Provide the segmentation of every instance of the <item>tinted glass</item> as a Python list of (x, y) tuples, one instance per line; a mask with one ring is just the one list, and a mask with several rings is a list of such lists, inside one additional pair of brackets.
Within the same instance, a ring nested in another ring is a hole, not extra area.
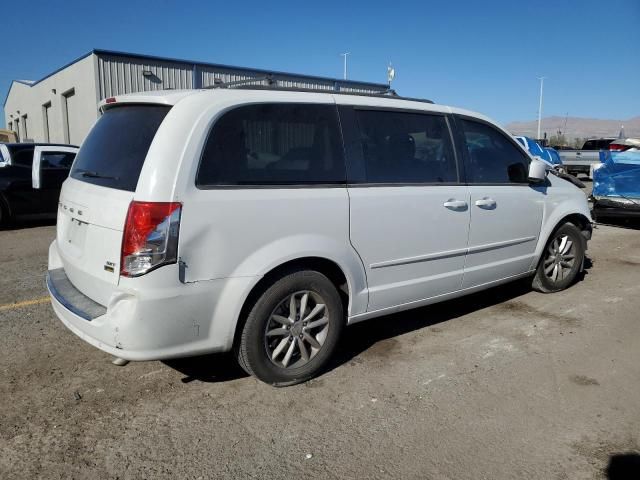
[(584, 143), (583, 148), (583, 150), (597, 150), (597, 142), (593, 140), (592, 140)]
[(366, 171), (366, 181), (370, 183), (437, 183), (457, 181), (457, 170), (450, 136), (445, 117), (436, 115), (382, 111), (356, 110)]
[(69, 169), (71, 166), (75, 157), (75, 153), (67, 153), (63, 152), (57, 153), (52, 152), (48, 153), (42, 153), (40, 163), (41, 168), (56, 168)]
[(605, 139), (598, 141), (598, 149), (608, 149), (609, 145), (613, 142), (613, 140)]
[(132, 105), (115, 107), (107, 110), (99, 119), (85, 140), (78, 154), (70, 174), (73, 178), (89, 183), (122, 190), (135, 191), (140, 173), (150, 145), (160, 125), (171, 107), (154, 105)]
[(470, 182), (479, 183), (527, 183), (529, 159), (505, 135), (494, 128), (481, 123), (466, 120), (462, 120), (462, 127), (464, 131), (466, 143), (469, 155), (468, 176)]
[(14, 148), (11, 153), (12, 160), (12, 164), (16, 166), (28, 167), (31, 168), (33, 163), (33, 155), (34, 151), (32, 146), (28, 148)]
[(345, 168), (335, 106), (326, 105), (292, 104), (260, 104), (239, 107), (223, 115), (213, 126), (204, 149), (196, 181), (197, 186), (238, 185), (334, 184), (345, 182)]

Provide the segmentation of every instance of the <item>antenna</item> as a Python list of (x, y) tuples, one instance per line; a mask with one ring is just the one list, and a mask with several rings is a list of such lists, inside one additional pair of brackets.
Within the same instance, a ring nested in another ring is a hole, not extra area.
[(339, 54), (344, 57), (344, 62), (343, 79), (346, 80), (347, 78), (347, 56), (350, 55), (350, 52), (347, 52)]
[(387, 79), (389, 88), (391, 88), (391, 84), (395, 77), (395, 70), (392, 66), (391, 62), (389, 62), (387, 69)]

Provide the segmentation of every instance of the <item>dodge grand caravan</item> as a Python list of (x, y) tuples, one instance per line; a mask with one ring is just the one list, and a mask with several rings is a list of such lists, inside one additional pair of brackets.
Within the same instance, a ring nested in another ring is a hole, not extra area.
[(585, 195), (577, 187), (547, 171), (544, 163), (530, 157), (514, 138), (484, 116), (460, 109), (396, 97), (245, 88), (155, 92), (109, 98), (100, 104), (102, 115), (82, 145), (60, 195), (56, 239), (49, 249), (48, 287), (56, 314), (76, 335), (105, 352), (126, 360), (162, 359), (233, 350), (244, 370), (273, 385), (289, 385), (309, 379), (327, 365), (345, 325), (456, 297), (529, 276), (535, 289), (551, 293), (568, 287), (581, 269), (592, 225)]

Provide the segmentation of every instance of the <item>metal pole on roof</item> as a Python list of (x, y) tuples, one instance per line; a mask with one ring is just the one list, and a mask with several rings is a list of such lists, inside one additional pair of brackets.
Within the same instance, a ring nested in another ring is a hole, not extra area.
[(347, 57), (350, 53), (351, 52), (347, 52), (339, 54), (344, 57), (344, 64), (343, 75), (343, 79), (347, 80)]
[(539, 77), (540, 83), (539, 107), (538, 114), (537, 136), (536, 140), (539, 140), (541, 137), (541, 120), (542, 116), (543, 96), (543, 89), (544, 79), (547, 77)]

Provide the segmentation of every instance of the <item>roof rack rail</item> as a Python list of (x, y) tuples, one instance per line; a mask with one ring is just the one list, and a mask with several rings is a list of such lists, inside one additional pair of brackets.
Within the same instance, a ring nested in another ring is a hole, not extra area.
[(207, 89), (211, 89), (226, 88), (242, 86), (256, 82), (261, 82), (266, 81), (268, 85), (275, 85), (276, 81), (274, 80), (272, 75), (267, 75), (255, 77), (226, 82), (223, 81), (219, 78), (215, 78), (213, 84), (202, 88)]
[[(218, 78), (214, 79), (214, 84), (203, 88), (208, 89), (234, 88), (252, 90), (269, 90), (278, 91), (301, 92), (328, 93), (344, 95), (361, 96), (384, 98), (389, 98), (433, 104), (433, 100), (399, 96), (395, 90), (389, 88), (385, 91), (377, 92), (370, 92), (344, 91), (340, 90), (340, 83), (337, 79), (334, 90), (314, 88), (288, 87), (278, 86), (278, 81), (271, 75), (266, 75), (257, 77), (225, 82)], [(266, 85), (255, 84), (255, 82), (266, 82)]]

